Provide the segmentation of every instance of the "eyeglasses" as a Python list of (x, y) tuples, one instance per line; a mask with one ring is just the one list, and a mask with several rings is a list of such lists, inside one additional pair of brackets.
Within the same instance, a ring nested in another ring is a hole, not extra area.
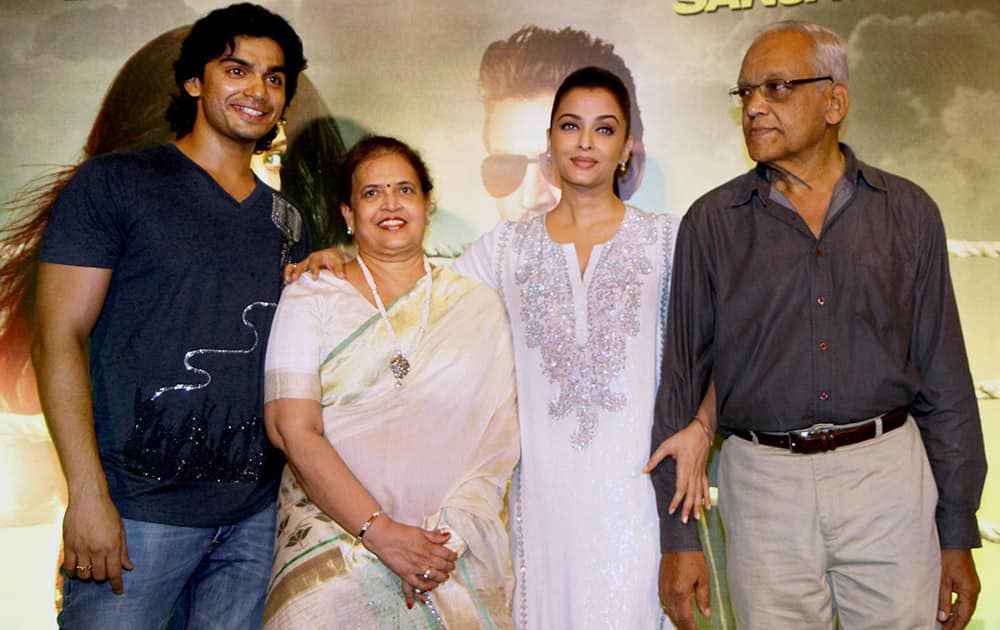
[(777, 79), (770, 79), (758, 84), (737, 86), (727, 92), (739, 106), (745, 106), (750, 100), (755, 91), (759, 89), (764, 99), (769, 102), (783, 102), (788, 99), (796, 86), (822, 81), (835, 81), (831, 76), (815, 77), (789, 80)]
[(558, 186), (558, 182), (549, 164), (545, 153), (541, 153), (534, 157), (517, 154), (498, 154), (486, 156), (481, 165), (481, 175), (484, 186), (489, 194), (495, 198), (505, 197), (516, 191), (524, 179), (528, 165), (532, 163), (538, 164), (538, 168), (545, 180), (552, 186)]

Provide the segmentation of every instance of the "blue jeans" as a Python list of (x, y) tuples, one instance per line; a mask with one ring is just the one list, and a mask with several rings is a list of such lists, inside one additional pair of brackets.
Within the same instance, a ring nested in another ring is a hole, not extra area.
[(246, 630), (261, 627), (266, 589), (271, 570), (276, 520), (274, 504), (268, 508), (233, 525), (205, 528), (183, 527), (123, 519), (129, 555), (134, 567), (133, 571), (123, 571), (123, 594), (114, 596), (108, 582), (82, 581), (63, 577), (63, 608), (59, 616), (59, 627), (68, 629), (113, 628), (132, 630), (161, 629), (170, 626), (191, 630), (200, 628)]

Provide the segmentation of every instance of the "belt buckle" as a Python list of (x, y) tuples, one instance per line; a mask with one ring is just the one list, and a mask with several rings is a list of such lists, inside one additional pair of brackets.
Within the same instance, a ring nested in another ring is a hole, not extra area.
[(837, 425), (827, 422), (825, 423), (818, 423), (813, 425), (806, 429), (790, 433), (789, 444), (789, 451), (794, 453), (794, 443), (791, 437), (792, 433), (797, 433), (802, 439), (807, 439), (820, 436), (820, 452), (825, 452), (834, 448), (832, 441), (822, 438), (823, 434), (832, 434)]

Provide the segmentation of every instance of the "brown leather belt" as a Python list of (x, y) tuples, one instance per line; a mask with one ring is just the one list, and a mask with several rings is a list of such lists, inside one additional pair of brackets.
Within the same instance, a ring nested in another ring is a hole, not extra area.
[[(833, 425), (818, 425), (805, 429), (781, 433), (753, 432), (745, 430), (731, 430), (732, 435), (767, 446), (785, 449), (795, 453), (810, 454), (832, 450), (836, 448), (865, 441), (878, 435), (877, 418), (865, 422), (844, 427)], [(882, 434), (903, 426), (908, 416), (906, 408), (898, 408), (881, 416)]]

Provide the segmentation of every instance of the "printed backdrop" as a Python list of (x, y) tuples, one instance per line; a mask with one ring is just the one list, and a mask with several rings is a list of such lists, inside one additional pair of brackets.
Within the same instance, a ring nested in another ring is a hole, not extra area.
[[(1000, 335), (996, 334), (992, 300), (1000, 284), (1000, 215), (994, 211), (1000, 168), (1000, 87), (1000, 4), (993, 0), (690, 0), (556, 1), (287, 0), (261, 3), (288, 18), (303, 39), (309, 66), (288, 123), (286, 143), (259, 161), (259, 172), (277, 181), (284, 163), (286, 190), (318, 216), (337, 202), (323, 187), (344, 148), (369, 131), (398, 136), (421, 150), (435, 177), (437, 206), (427, 250), (447, 259), (499, 219), (552, 206), (558, 195), (539, 161), (553, 88), (545, 82), (511, 86), (500, 81), (517, 54), (537, 54), (552, 75), (560, 65), (616, 60), (631, 72), (641, 118), (645, 161), (632, 174), (630, 203), (645, 209), (681, 214), (698, 195), (748, 168), (736, 108), (725, 93), (735, 82), (743, 52), (757, 29), (780, 18), (816, 21), (836, 30), (850, 46), (852, 103), (844, 136), (862, 159), (920, 182), (940, 204), (950, 239), (952, 269), (990, 455), (1000, 454)], [(29, 2), (0, 1), (0, 47), (8, 83), (0, 125), (0, 227), (39, 212), (52, 173), (85, 157), (84, 144), (104, 140), (103, 150), (166, 138), (158, 113), (171, 87), (169, 55), (184, 30), (167, 33), (226, 3), (209, 0), (40, 0)], [(54, 579), (65, 488), (23, 361), (26, 336), (6, 334), (0, 343), (0, 555), (6, 560), (0, 586), (10, 604), (0, 607), (0, 627), (34, 629), (54, 626)], [(992, 472), (979, 516), (985, 546), (975, 554), (984, 586), (974, 627), (1000, 629), (1000, 483)], [(15, 295), (0, 305), (0, 326), (25, 325), (26, 306)], [(14, 240), (0, 241), (0, 263), (30, 257), (31, 239)], [(94, 127), (102, 102), (109, 125)]]

